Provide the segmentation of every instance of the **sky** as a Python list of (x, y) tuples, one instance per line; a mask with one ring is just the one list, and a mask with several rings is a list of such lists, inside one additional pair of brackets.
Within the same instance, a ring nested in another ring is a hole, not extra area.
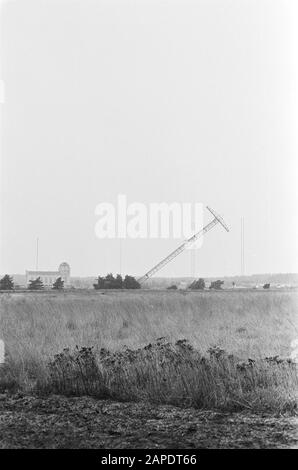
[[(4, 84), (5, 100), (1, 107), (1, 273), (24, 273), (26, 269), (34, 269), (36, 262), (36, 239), (39, 238), (39, 269), (54, 270), (63, 261), (70, 263), (72, 275), (87, 276), (117, 272), (142, 275), (181, 242), (176, 239), (101, 240), (95, 235), (96, 207), (101, 202), (116, 203), (119, 194), (125, 194), (129, 203), (188, 202), (209, 205), (222, 215), (230, 228), (229, 234), (218, 225), (205, 236), (200, 249), (186, 251), (158, 274), (165, 276), (188, 276), (194, 265), (197, 276), (235, 275), (240, 273), (240, 220), (245, 217), (245, 273), (282, 272), (298, 272), (297, 176), (298, 124), (298, 74), (297, 31), (298, 9), (296, 0), (198, 0), (194, 1), (70, 0), (17, 0), (1, 2), (1, 78)], [(205, 211), (204, 222), (208, 223), (212, 217)]]

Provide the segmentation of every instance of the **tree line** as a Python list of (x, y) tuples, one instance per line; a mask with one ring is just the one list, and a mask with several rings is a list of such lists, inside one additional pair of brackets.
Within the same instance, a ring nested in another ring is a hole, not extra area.
[[(204, 279), (203, 278), (199, 278), (199, 279), (193, 281), (188, 287), (188, 289), (193, 290), (203, 290), (206, 288), (206, 284)], [(222, 285), (224, 284), (224, 281), (220, 280), (215, 280), (217, 281), (212, 281), (209, 287), (209, 289), (213, 289), (217, 290), (222, 289)], [(176, 290), (177, 288), (177, 286), (176, 285), (172, 285), (166, 289), (171, 290)]]
[[(123, 278), (120, 274), (116, 274), (115, 278), (111, 272), (104, 277), (98, 276), (95, 284), (93, 284), (94, 289), (138, 289), (141, 287), (137, 280), (133, 276), (127, 275)], [(0, 281), (0, 290), (6, 291), (10, 291), (15, 289), (14, 281), (12, 276), (6, 274)], [(43, 290), (45, 287), (41, 278), (37, 277), (36, 279), (30, 280), (27, 289), (30, 290)], [(57, 290), (64, 290), (64, 282), (62, 278), (58, 277), (52, 286), (52, 289)]]
[(95, 290), (104, 289), (138, 289), (142, 286), (140, 284), (133, 276), (127, 275), (123, 278), (120, 274), (116, 274), (115, 278), (111, 272), (104, 277), (98, 276), (97, 281), (93, 286)]
[[(104, 277), (98, 276), (93, 286), (95, 290), (106, 289), (139, 289), (141, 286), (139, 282), (133, 276), (127, 275), (123, 278), (119, 273), (115, 277), (111, 272)], [(16, 289), (12, 276), (6, 274), (0, 281), (0, 291), (8, 291)], [(27, 288), (29, 290), (41, 290), (45, 288), (41, 278), (39, 277), (29, 281)], [(206, 287), (205, 279), (199, 278), (191, 283), (188, 288), (191, 290), (204, 290)], [(52, 289), (57, 290), (64, 290), (64, 282), (62, 278), (58, 277), (52, 286)], [(217, 280), (211, 282), (209, 289), (220, 290), (225, 281)], [(176, 290), (177, 286), (172, 284), (167, 290)], [(263, 286), (264, 289), (270, 289), (270, 283), (265, 283)], [(235, 287), (235, 283), (233, 283), (233, 287)]]
[[(7, 274), (1, 279), (0, 280), (0, 290), (13, 290), (15, 289), (15, 285), (13, 279), (13, 277)], [(41, 290), (45, 287), (40, 277), (35, 278), (37, 279), (31, 280), (30, 280), (28, 285), (27, 288), (29, 290)], [(52, 286), (52, 289), (59, 290), (63, 289), (64, 287), (64, 282), (61, 277), (58, 277)]]

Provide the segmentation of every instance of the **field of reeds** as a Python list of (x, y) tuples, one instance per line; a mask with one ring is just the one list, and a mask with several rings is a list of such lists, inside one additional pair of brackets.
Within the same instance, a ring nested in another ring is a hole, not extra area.
[(118, 400), (145, 401), (203, 408), (287, 411), (295, 411), (297, 404), (297, 365), (291, 358), (291, 344), (298, 336), (297, 291), (272, 291), (264, 292), (250, 291), (195, 292), (131, 291), (98, 293), (93, 291), (1, 294), (0, 336), (5, 342), (6, 360), (0, 371), (0, 389), (5, 390), (22, 390), (42, 394), (87, 395)]

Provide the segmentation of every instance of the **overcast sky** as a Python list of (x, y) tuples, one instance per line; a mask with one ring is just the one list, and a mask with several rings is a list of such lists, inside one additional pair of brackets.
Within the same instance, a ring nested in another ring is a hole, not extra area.
[[(99, 240), (95, 235), (95, 206), (102, 201), (116, 203), (118, 194), (126, 194), (129, 202), (199, 202), (212, 207), (224, 217), (232, 230), (228, 233), (218, 226), (206, 235), (201, 249), (196, 251), (196, 274), (205, 276), (231, 275), (240, 273), (240, 217), (245, 218), (245, 261), (247, 274), (266, 272), (298, 272), (298, 229), (296, 220), (297, 204), (298, 98), (297, 1), (255, 0), (137, 1), (121, 0), (42, 1), (21, 0), (1, 2), (2, 64), (1, 76), (5, 84), (5, 103), (1, 105), (2, 170), (1, 191), (1, 273), (22, 273), (35, 267), (36, 238), (39, 237), (39, 269), (56, 269), (61, 261), (68, 261), (74, 275), (95, 275), (120, 271), (120, 240)], [(141, 275), (178, 245), (180, 240), (122, 240), (122, 272)], [(159, 274), (174, 276), (190, 274), (190, 252), (186, 251)]]

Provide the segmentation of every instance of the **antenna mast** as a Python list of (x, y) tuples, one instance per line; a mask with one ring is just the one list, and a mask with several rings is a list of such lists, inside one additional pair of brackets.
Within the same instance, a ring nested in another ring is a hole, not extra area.
[(241, 217), (241, 275), (244, 276), (245, 274), (245, 232), (244, 221), (244, 217)]
[(36, 243), (36, 271), (38, 271), (38, 263), (39, 247), (39, 238), (37, 238)]
[(214, 218), (211, 222), (210, 222), (201, 230), (184, 242), (177, 248), (165, 258), (156, 265), (143, 276), (137, 280), (140, 283), (144, 282), (147, 280), (182, 252), (184, 251), (186, 247), (195, 242), (198, 238), (202, 236), (210, 230), (217, 224), (220, 223), (228, 233), (229, 230), (223, 219), (217, 214), (214, 210), (207, 206), (207, 208)]

